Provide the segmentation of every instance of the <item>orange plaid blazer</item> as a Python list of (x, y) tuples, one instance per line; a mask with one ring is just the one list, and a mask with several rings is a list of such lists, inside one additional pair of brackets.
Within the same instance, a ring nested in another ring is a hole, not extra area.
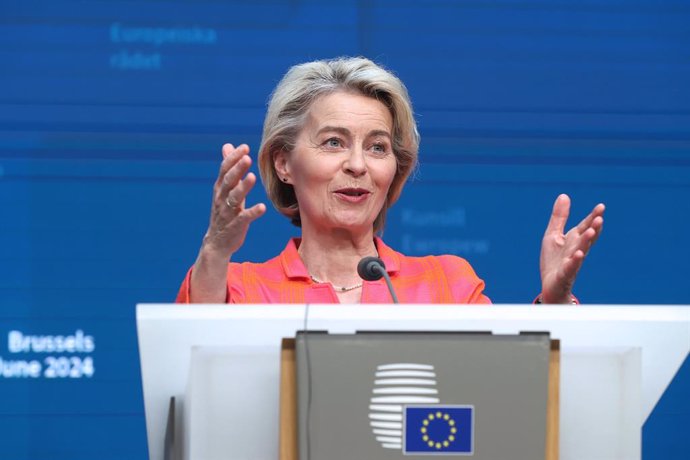
[[(484, 282), (479, 279), (467, 261), (459, 257), (450, 255), (417, 257), (406, 257), (387, 246), (379, 237), (374, 240), (380, 257), (384, 262), (394, 288), (401, 303), (429, 303), (490, 304), (490, 299), (483, 294)], [(331, 283), (317, 283), (312, 280), (297, 251), (300, 239), (291, 239), (284, 250), (276, 257), (264, 263), (228, 263), (226, 303), (340, 303)], [(384, 280), (363, 282), (361, 303), (391, 303), (391, 298)], [(191, 268), (181, 285), (176, 301), (180, 303), (189, 303)]]

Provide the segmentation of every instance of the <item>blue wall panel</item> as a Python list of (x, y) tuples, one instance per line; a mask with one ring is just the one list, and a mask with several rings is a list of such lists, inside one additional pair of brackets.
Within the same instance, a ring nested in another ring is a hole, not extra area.
[[(419, 170), (390, 214), (384, 236), (390, 245), (409, 254), (454, 253), (467, 258), (487, 284), (487, 292), (495, 302), (530, 302), (539, 291), (538, 250), (554, 197), (565, 191), (573, 197), (573, 223), (599, 201), (607, 203), (606, 230), (580, 273), (575, 292), (586, 303), (690, 304), (686, 262), (690, 245), (690, 75), (690, 5), (681, 1), (408, 1), (199, 1), (0, 1), (0, 360), (35, 360), (41, 365), (41, 378), (0, 378), (0, 457), (11, 459), (147, 458), (134, 314), (136, 302), (171, 302), (204, 234), (222, 143), (247, 143), (257, 152), (267, 96), (289, 66), (310, 59), (363, 54), (393, 69), (409, 86), (422, 136)], [(687, 361), (645, 425), (643, 436), (645, 459), (687, 458), (690, 447), (690, 365)], [(275, 255), (298, 230), (272, 211), (255, 223), (235, 260), (265, 260)], [(92, 351), (44, 353), (11, 352), (10, 331), (39, 336), (89, 335), (96, 343)], [(46, 378), (49, 356), (93, 363), (93, 372), (80, 377)], [(267, 201), (259, 186), (251, 193), (250, 202)]]

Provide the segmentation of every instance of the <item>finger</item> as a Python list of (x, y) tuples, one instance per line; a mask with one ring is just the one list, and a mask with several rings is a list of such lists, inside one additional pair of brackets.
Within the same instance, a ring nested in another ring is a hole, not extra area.
[(223, 145), (222, 150), (222, 156), (223, 160), (227, 158), (234, 149), (235, 151), (233, 144), (227, 143)]
[(223, 207), (227, 206), (227, 209), (231, 211), (233, 218), (237, 217), (243, 210), (244, 201), (238, 199), (234, 197), (232, 193), (229, 193), (224, 200), (224, 205), (222, 204), (220, 205), (222, 209), (226, 209)]
[(591, 226), (593, 221), (598, 217), (602, 217), (605, 210), (605, 205), (601, 203), (596, 206), (593, 209), (577, 226), (577, 230), (581, 233)]
[(589, 251), (591, 247), (596, 236), (596, 231), (592, 228), (588, 228), (581, 236), (579, 243), (579, 247), (574, 252), (581, 251), (586, 255)]
[(266, 206), (262, 203), (258, 203), (250, 208), (246, 209), (239, 213), (233, 221), (233, 225), (235, 229), (241, 229), (240, 231), (245, 234), (247, 231), (250, 224), (263, 215), (266, 211)]
[(590, 247), (597, 241), (603, 229), (603, 224), (604, 222), (603, 217), (599, 216), (593, 220), (592, 225), (590, 228), (594, 229), (595, 233), (595, 234), (591, 241), (590, 242)]
[(545, 233), (554, 233), (563, 234), (570, 210), (570, 199), (566, 194), (562, 194), (557, 197), (554, 203), (551, 216)]
[(239, 184), (242, 179), (248, 172), (252, 163), (250, 156), (245, 155), (237, 161), (237, 163), (228, 171), (222, 179), (218, 191), (219, 197), (227, 196)]
[(583, 233), (579, 248), (584, 251), (585, 255), (587, 255), (600, 236), (603, 229), (603, 217), (599, 216), (592, 221), (592, 226), (590, 227)]
[(245, 143), (235, 148), (232, 147), (232, 144), (225, 144), (223, 151), (224, 159), (221, 165), (221, 170), (219, 176), (223, 175), (239, 161), (245, 156), (249, 154), (249, 148)]
[(245, 144), (240, 145), (239, 147), (235, 148), (230, 144), (225, 144), (222, 149), (224, 158), (221, 164), (216, 184), (220, 185), (227, 172), (249, 153), (249, 147)]
[(257, 181), (255, 174), (251, 172), (249, 172), (244, 179), (241, 180), (231, 193), (235, 194), (238, 198), (245, 199), (249, 192), (253, 188)]
[(226, 198), (225, 199), (226, 203), (229, 207), (234, 209), (242, 207), (249, 192), (252, 189), (256, 182), (256, 176), (252, 173), (248, 173), (246, 177), (239, 182), (236, 187), (229, 190)]
[(569, 233), (568, 238), (571, 248), (578, 248), (583, 250), (587, 254), (592, 245), (596, 242), (603, 228), (603, 217), (597, 216), (592, 220), (591, 225), (583, 230), (578, 228), (572, 229)]
[(578, 272), (582, 265), (585, 257), (585, 253), (580, 250), (576, 250), (571, 257), (564, 262), (561, 269), (562, 279), (564, 284), (565, 290), (571, 290)]
[(580, 234), (574, 229), (570, 231), (566, 238), (566, 245), (563, 253), (565, 257), (572, 257), (578, 251), (582, 251), (585, 256), (588, 253), (597, 235), (595, 228), (588, 228), (584, 233)]
[(242, 212), (239, 217), (244, 220), (245, 220), (247, 225), (251, 224), (253, 222), (260, 217), (265, 214), (266, 210), (266, 205), (263, 203), (259, 203), (243, 211)]

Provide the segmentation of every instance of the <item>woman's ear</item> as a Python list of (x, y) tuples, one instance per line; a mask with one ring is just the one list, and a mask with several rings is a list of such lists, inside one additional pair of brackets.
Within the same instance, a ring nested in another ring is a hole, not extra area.
[(275, 153), (273, 157), (274, 163), (274, 168), (278, 177), (282, 182), (286, 183), (290, 183), (291, 179), (289, 170), (288, 157), (288, 153), (284, 149), (280, 149)]

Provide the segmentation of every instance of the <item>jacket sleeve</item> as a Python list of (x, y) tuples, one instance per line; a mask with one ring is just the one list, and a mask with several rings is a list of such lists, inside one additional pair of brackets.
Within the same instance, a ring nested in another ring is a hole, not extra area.
[(492, 304), (491, 300), (483, 293), (485, 286), (484, 281), (478, 277), (469, 263), (465, 259), (455, 256), (445, 255), (439, 257), (439, 261), (442, 267), (450, 289), (453, 302), (464, 304)]
[[(175, 302), (188, 304), (191, 303), (191, 276), (193, 267), (188, 270), (188, 271), (179, 289)], [(233, 292), (230, 287), (229, 279), (231, 275), (231, 268), (229, 265), (228, 272), (228, 280), (226, 283), (226, 296), (225, 303), (240, 303), (242, 295), (238, 292)]]

